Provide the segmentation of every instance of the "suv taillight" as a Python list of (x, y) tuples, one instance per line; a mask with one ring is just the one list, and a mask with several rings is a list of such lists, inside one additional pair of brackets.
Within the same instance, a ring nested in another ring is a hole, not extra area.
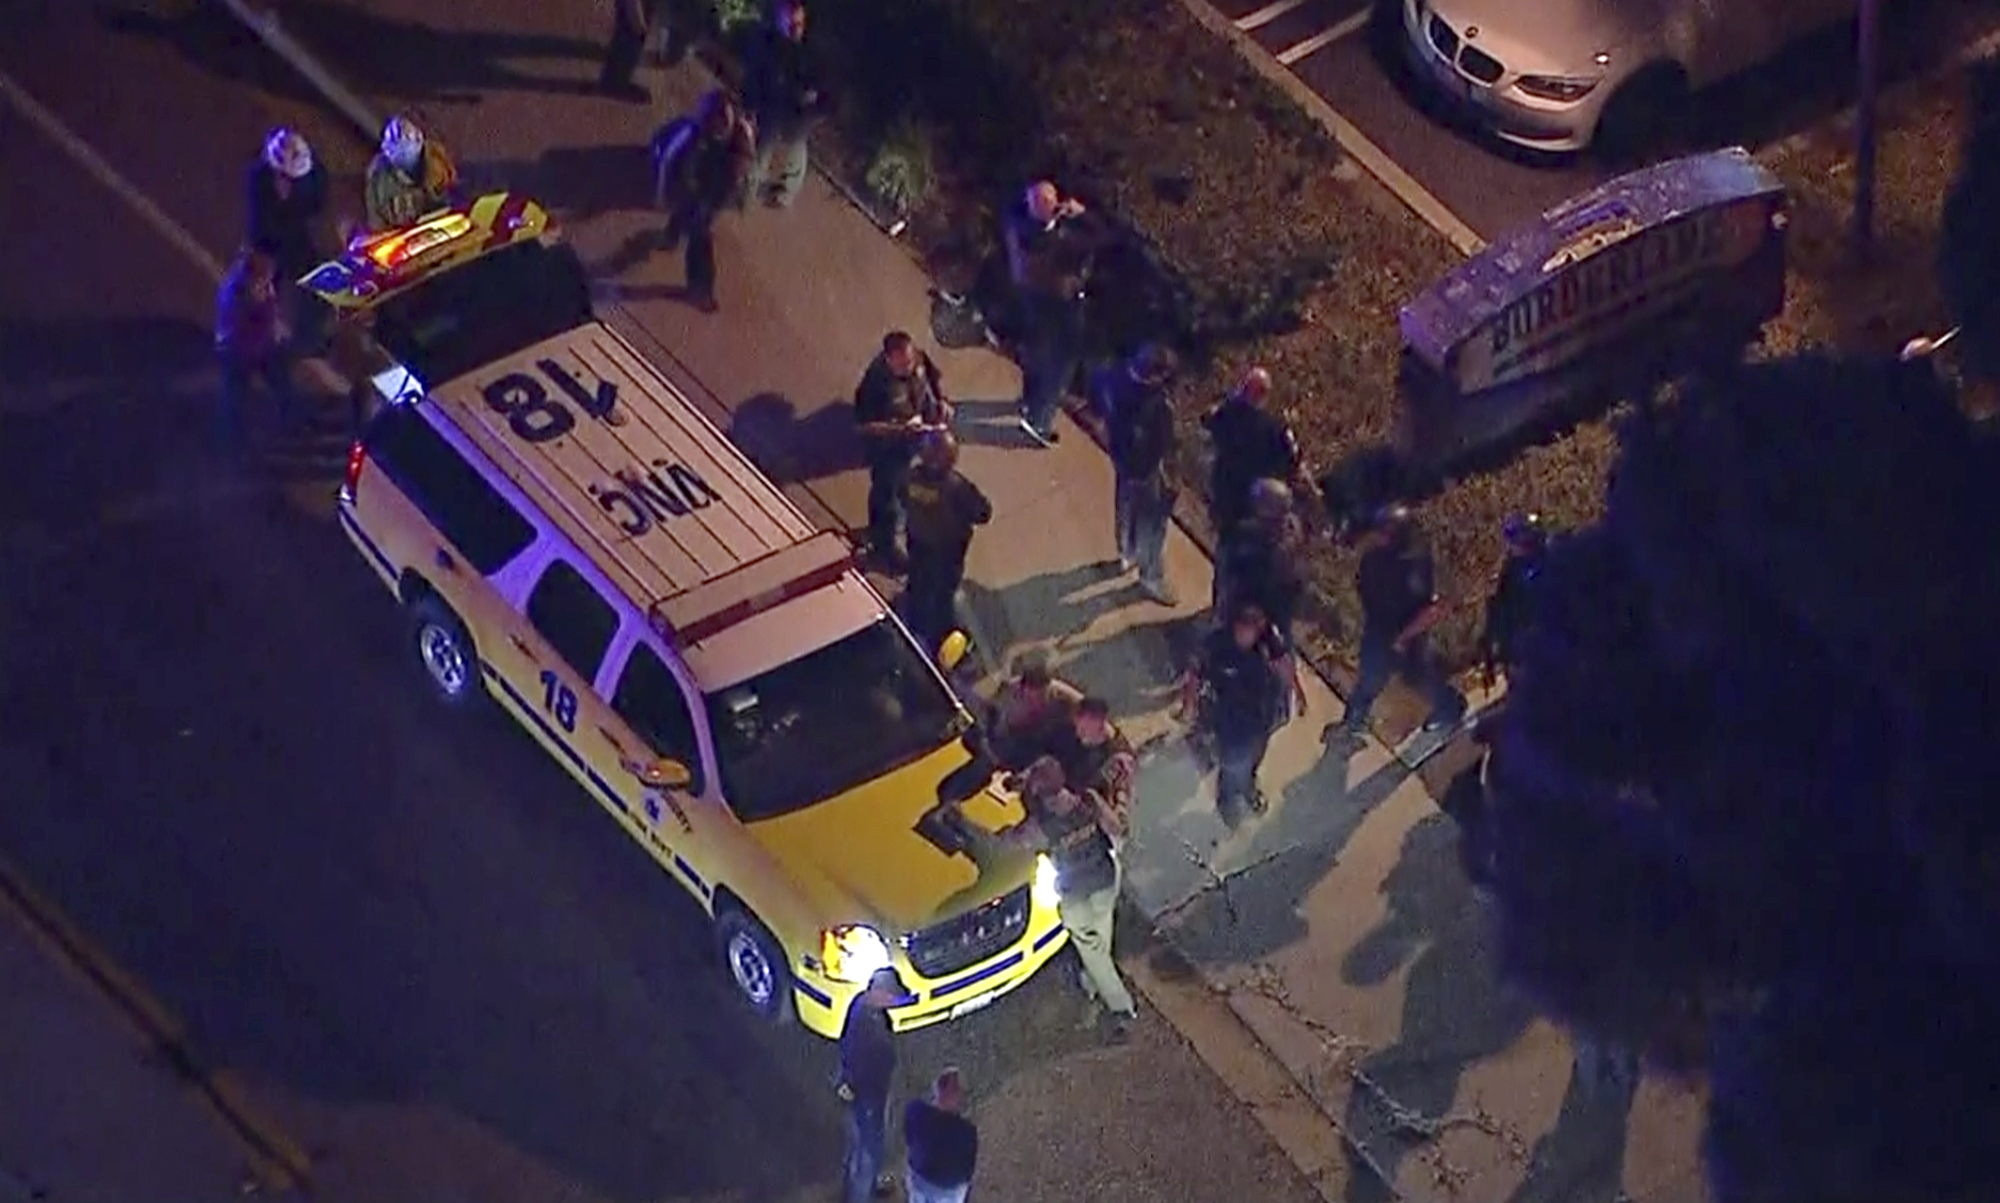
[(367, 450), (364, 441), (356, 440), (351, 446), (348, 454), (342, 495), (344, 500), (353, 501), (356, 491), (367, 457)]

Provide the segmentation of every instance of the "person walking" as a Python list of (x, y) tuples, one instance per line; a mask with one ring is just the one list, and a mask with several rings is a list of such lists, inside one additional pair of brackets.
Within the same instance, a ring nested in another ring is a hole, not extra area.
[(220, 374), (220, 406), (217, 418), (217, 435), (229, 444), (240, 442), (245, 432), (245, 408), (254, 385), (260, 381), (275, 399), (281, 425), (289, 421), (293, 395), (286, 352), (287, 330), (282, 316), (275, 275), (275, 260), (269, 251), (252, 246), (241, 251), (224, 277), (218, 293), (214, 340)]
[(807, 11), (803, 0), (773, 0), (769, 22), (757, 30), (745, 50), (743, 97), (757, 130), (757, 152), (752, 174), (752, 192), (772, 207), (791, 207), (803, 186), (809, 164), (808, 138), (813, 125), (832, 108), (824, 90), (823, 71), (815, 48), (807, 44)]
[(1207, 634), (1197, 659), (1182, 678), (1178, 715), (1213, 742), (1218, 810), (1227, 822), (1234, 822), (1244, 809), (1261, 815), (1268, 807), (1256, 780), (1272, 734), (1286, 721), (1288, 707), (1295, 702), (1301, 712), (1305, 705), (1292, 653), (1257, 603), (1245, 601), (1234, 605), (1225, 624)]
[(297, 284), (324, 260), (316, 228), (329, 208), (326, 171), (317, 161), (308, 140), (288, 126), (271, 130), (246, 177), (246, 245), (266, 251), (272, 258), (280, 299), (292, 328), (294, 353), (318, 351), (321, 338), (325, 308)]
[(860, 1203), (892, 1193), (894, 1183), (883, 1173), (887, 1109), (898, 1058), (888, 1011), (903, 999), (905, 992), (894, 969), (885, 967), (872, 974), (867, 985), (849, 1004), (839, 1043), (840, 1068), (837, 1092), (847, 1109), (847, 1129), (843, 1171), (843, 1203)]
[(943, 393), (941, 372), (908, 332), (897, 330), (885, 335), (881, 348), (864, 373), (854, 395), (854, 415), (869, 471), (870, 485), (867, 500), (869, 551), (890, 572), (907, 568), (907, 558), (897, 543), (903, 521), (902, 492), (918, 442), (924, 434), (947, 427), (951, 411)]
[(1053, 182), (1042, 180), (1030, 184), (1004, 219), (1002, 233), (1023, 336), (1021, 359), (1023, 385), (1019, 421), (1024, 432), (1042, 447), (1053, 446), (1058, 440), (1054, 420), (1081, 357), (1083, 340), (1083, 299), (1092, 258), (1102, 242), (1081, 201), (1063, 197)]
[(1530, 512), (1509, 515), (1502, 526), (1506, 553), (1494, 589), (1487, 600), (1480, 638), (1483, 673), (1489, 688), (1512, 662), (1518, 635), (1527, 622), (1529, 594), (1547, 544), (1547, 535), (1540, 515)]
[(1144, 347), (1124, 364), (1108, 370), (1101, 379), (1097, 399), (1106, 419), (1110, 455), (1114, 468), (1114, 520), (1120, 567), (1136, 571), (1140, 589), (1158, 604), (1173, 606), (1176, 601), (1165, 579), (1163, 549), (1176, 495), (1168, 474), (1177, 439), (1173, 413), (1165, 394), (1175, 365), (1171, 351), (1155, 343)]
[(693, 111), (663, 126), (652, 138), (656, 164), (655, 204), (670, 214), (661, 236), (662, 249), (670, 251), (685, 243), (684, 271), (686, 300), (704, 313), (717, 311), (713, 225), (724, 208), (741, 206), (746, 192), (754, 135), (738, 104), (720, 88), (704, 92)]
[(977, 1127), (963, 1113), (964, 1091), (961, 1073), (956, 1067), (943, 1069), (933, 1082), (928, 1099), (913, 1099), (905, 1107), (903, 1129), (907, 1158), (905, 1184), (908, 1203), (966, 1203), (979, 1152)]
[(1251, 513), (1227, 539), (1221, 540), (1216, 565), (1219, 621), (1245, 602), (1254, 603), (1266, 615), (1286, 646), (1292, 645), (1296, 612), (1305, 587), (1299, 563), (1306, 535), (1288, 484), (1268, 477), (1251, 486)]
[(1015, 773), (1057, 748), (1059, 741), (1072, 731), (1076, 709), (1086, 698), (1076, 687), (1055, 677), (1047, 652), (1031, 649), (1017, 658), (1014, 676), (1000, 686), (987, 710), (985, 726), (989, 754), (1000, 768)]
[(1056, 868), (1060, 918), (1068, 930), (1081, 967), (1080, 979), (1090, 1005), (1084, 1022), (1094, 1027), (1108, 1011), (1110, 1037), (1123, 1041), (1136, 1017), (1136, 1005), (1117, 968), (1111, 945), (1122, 874), (1113, 841), (1123, 836), (1123, 823), (1101, 796), (1069, 789), (1061, 763), (1052, 755), (1036, 760), (1023, 775), (1022, 800), (1029, 817), (1000, 836), (1015, 845), (1047, 854)]
[(992, 504), (979, 488), (958, 470), (959, 448), (955, 436), (942, 429), (925, 434), (903, 487), (909, 563), (905, 599), (905, 618), (928, 652), (935, 654), (955, 623), (955, 602), (974, 530), (992, 520)]
[(1397, 503), (1382, 509), (1360, 541), (1363, 551), (1357, 571), (1357, 587), (1363, 615), (1356, 677), (1339, 733), (1355, 739), (1364, 733), (1373, 704), (1392, 676), (1398, 674), (1427, 696), (1431, 708), (1422, 728), (1429, 733), (1453, 726), (1465, 715), (1466, 703), (1433, 660), (1427, 636), (1445, 614), (1436, 590), (1433, 559), (1409, 509)]
[[(1272, 479), (1287, 483), (1298, 496), (1308, 498), (1316, 491), (1305, 475), (1295, 435), (1287, 423), (1268, 408), (1273, 377), (1261, 366), (1248, 369), (1233, 389), (1201, 419), (1212, 443), (1209, 500), (1210, 518), (1219, 544), (1217, 560), (1225, 559), (1224, 546), (1251, 515), (1252, 490), (1257, 480)], [(1219, 580), (1215, 602), (1219, 613), (1224, 607)]]

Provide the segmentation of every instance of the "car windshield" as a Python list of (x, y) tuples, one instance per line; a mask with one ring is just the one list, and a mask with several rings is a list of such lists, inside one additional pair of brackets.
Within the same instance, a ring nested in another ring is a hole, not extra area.
[(532, 240), (501, 250), (446, 272), (382, 303), (375, 314), (374, 337), (386, 350), (428, 386), (440, 384), (593, 320), (588, 277), (573, 250), (564, 245), (549, 246)]
[(840, 794), (918, 759), (960, 735), (968, 720), (945, 684), (900, 627), (886, 618), (850, 636), (750, 680), (708, 695), (706, 701), (725, 797), (742, 822), (753, 822), (790, 813)]

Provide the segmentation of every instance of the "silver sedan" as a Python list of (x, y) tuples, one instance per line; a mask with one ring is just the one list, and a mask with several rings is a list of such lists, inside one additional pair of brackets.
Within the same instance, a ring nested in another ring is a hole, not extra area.
[(1644, 151), (1684, 109), (1693, 92), (1765, 62), (1798, 38), (1853, 17), (1858, 0), (1401, 0), (1404, 49), (1422, 82), (1474, 113), (1501, 138), (1526, 147), (1559, 153), (1595, 146), (1622, 155)]

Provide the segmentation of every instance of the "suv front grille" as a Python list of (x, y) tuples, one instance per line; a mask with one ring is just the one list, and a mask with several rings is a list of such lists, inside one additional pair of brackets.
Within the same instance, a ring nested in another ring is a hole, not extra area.
[(1024, 886), (964, 914), (905, 936), (901, 942), (913, 968), (929, 980), (947, 976), (991, 957), (1019, 940), (1030, 920), (1030, 887)]
[(1496, 59), (1473, 46), (1466, 45), (1458, 61), (1458, 65), (1467, 75), (1481, 83), (1491, 85), (1500, 79), (1504, 71), (1503, 65)]
[(1444, 20), (1434, 14), (1429, 17), (1427, 25), (1428, 35), (1433, 46), (1448, 61), (1455, 60), (1460, 43), (1457, 35)]

